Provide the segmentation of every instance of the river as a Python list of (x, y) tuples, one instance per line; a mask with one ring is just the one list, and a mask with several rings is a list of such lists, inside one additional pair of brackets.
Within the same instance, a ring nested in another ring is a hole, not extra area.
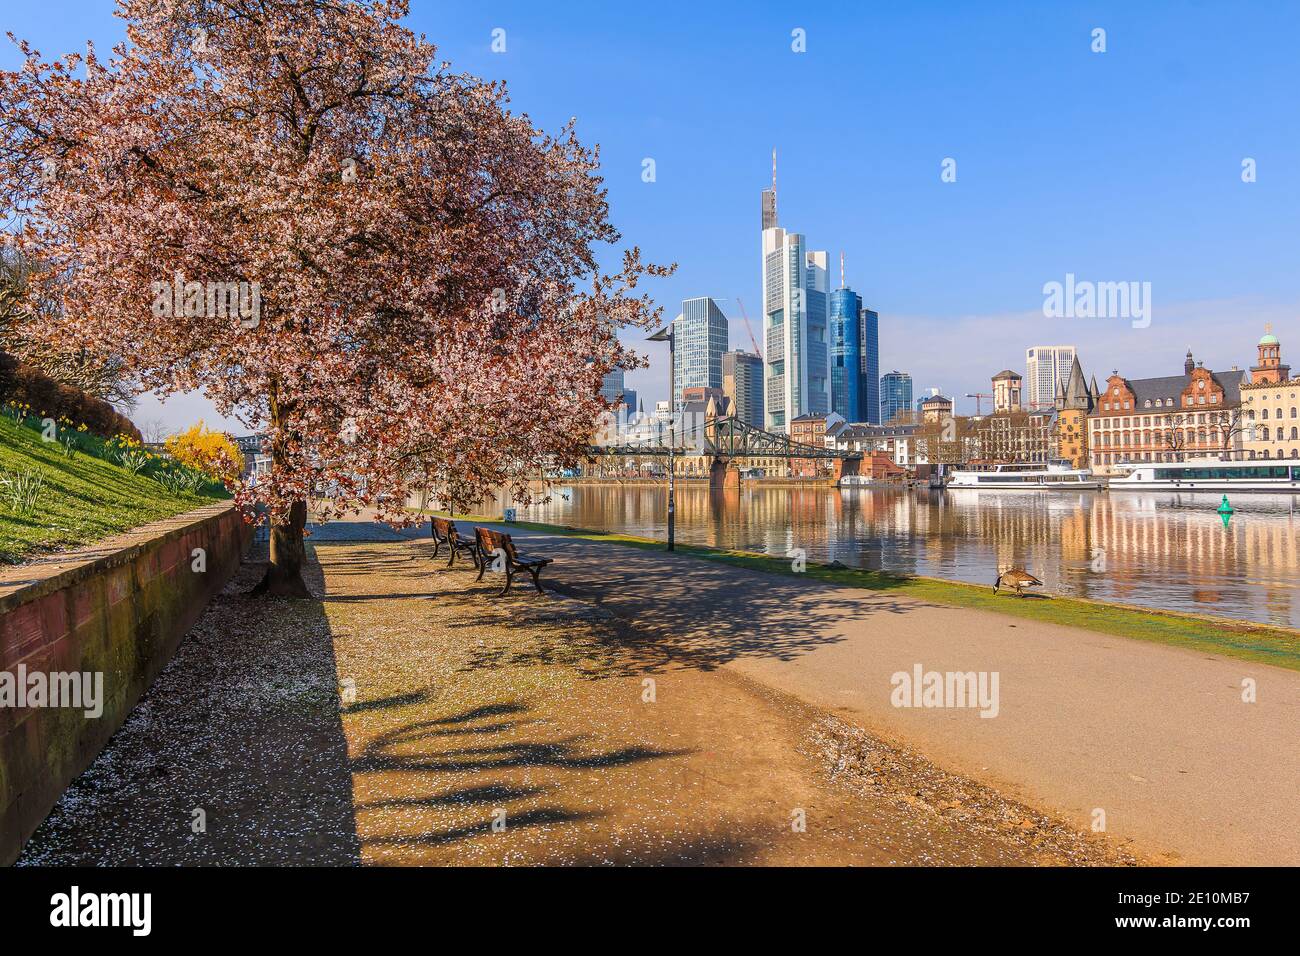
[[(998, 568), (1019, 564), (1041, 578), (1051, 592), (1300, 628), (1296, 586), (1300, 564), (1300, 503), (1290, 495), (1241, 494), (1231, 497), (1236, 512), (1226, 525), (1217, 511), (1221, 495), (1147, 492), (1006, 492), (876, 488), (845, 490), (831, 488), (752, 485), (739, 492), (711, 492), (703, 483), (678, 483), (676, 535), (679, 542), (784, 555), (801, 548), (808, 559), (992, 585)], [(559, 484), (552, 487), (550, 501), (520, 509), (520, 519), (666, 539), (666, 488), (660, 484)]]

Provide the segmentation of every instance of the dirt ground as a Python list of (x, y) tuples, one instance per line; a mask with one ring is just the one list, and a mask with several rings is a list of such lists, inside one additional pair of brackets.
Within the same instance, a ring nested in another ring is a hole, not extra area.
[(325, 603), (341, 680), (356, 688), (357, 702), (344, 708), (343, 727), (353, 768), (357, 829), (363, 863), (480, 864), (525, 863), (564, 864), (900, 864), (1129, 863), (1131, 858), (975, 784), (944, 774), (913, 753), (878, 740), (726, 670), (676, 666), (596, 606), (517, 584), (507, 598), (495, 598), (499, 579), (475, 583), (472, 568), (447, 570), (429, 559), (429, 543), (333, 544), (316, 548), (331, 592)]
[[(585, 864), (951, 865), (1006, 864), (1130, 865), (1139, 862), (1098, 835), (1086, 834), (931, 765), (924, 758), (726, 670), (675, 662), (594, 604), (532, 590), (525, 577), (507, 598), (497, 599), (498, 575), (477, 583), (468, 564), (447, 571), (427, 540), (377, 542), (317, 541), (312, 586), (319, 601), (274, 602), (243, 596), (260, 571), (251, 563), (213, 605), (131, 719), (87, 773), (77, 780), (25, 850), (21, 863), (344, 863), (416, 865)], [(205, 808), (206, 832), (193, 832), (193, 809)]]

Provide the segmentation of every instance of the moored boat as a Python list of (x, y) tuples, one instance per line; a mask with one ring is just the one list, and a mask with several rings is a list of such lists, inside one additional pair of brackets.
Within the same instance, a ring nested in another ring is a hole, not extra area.
[(1110, 479), (1107, 487), (1112, 491), (1137, 490), (1166, 490), (1215, 492), (1250, 491), (1300, 493), (1300, 462), (1258, 460), (1252, 461), (1227, 461), (1205, 459), (1173, 463), (1135, 463), (1129, 466), (1128, 472)]
[(959, 470), (953, 471), (947, 484), (947, 489), (1006, 490), (1040, 491), (1045, 490), (1094, 490), (1102, 485), (1089, 469), (1072, 469), (1067, 462), (1054, 461), (1046, 464), (1001, 464), (987, 470)]

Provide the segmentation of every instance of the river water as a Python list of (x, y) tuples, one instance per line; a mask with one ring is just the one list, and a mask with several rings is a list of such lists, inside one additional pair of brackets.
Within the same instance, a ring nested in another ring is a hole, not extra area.
[[(810, 561), (829, 562), (992, 585), (999, 566), (1024, 565), (1053, 592), (1300, 628), (1297, 582), (1300, 563), (1300, 501), (1289, 495), (1242, 494), (1231, 497), (1236, 512), (1226, 526), (1217, 511), (1221, 495), (1147, 492), (1013, 492), (876, 488), (845, 490), (822, 487), (752, 486), (738, 492), (711, 492), (702, 482), (677, 485), (677, 541), (786, 556), (802, 548)], [(520, 519), (666, 539), (666, 487), (647, 484), (575, 484), (553, 485), (550, 501), (520, 509)]]

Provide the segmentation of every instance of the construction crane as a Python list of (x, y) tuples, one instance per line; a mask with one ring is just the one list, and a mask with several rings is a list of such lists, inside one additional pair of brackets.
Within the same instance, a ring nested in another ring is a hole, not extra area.
[(737, 297), (737, 303), (748, 334), (750, 338), (756, 354), (762, 359), (764, 352), (760, 347), (754, 335), (747, 316), (743, 306), (743, 302)]
[(975, 398), (977, 405), (977, 417), (982, 416), (982, 411), (981, 400), (985, 398), (994, 399), (993, 395), (986, 393), (967, 393), (965, 397), (970, 398)]

